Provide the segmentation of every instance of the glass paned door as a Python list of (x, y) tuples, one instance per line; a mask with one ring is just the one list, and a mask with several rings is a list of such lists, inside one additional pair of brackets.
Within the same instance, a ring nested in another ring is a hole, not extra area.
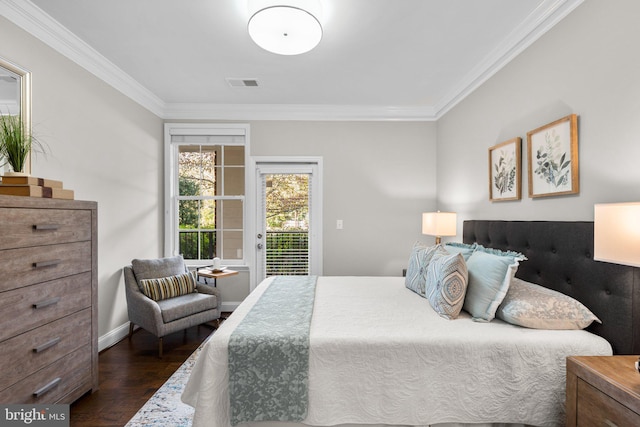
[(320, 219), (314, 217), (314, 183), (313, 167), (309, 165), (260, 165), (258, 169), (258, 184), (259, 191), (256, 245), (256, 255), (259, 281), (267, 277), (279, 275), (303, 275), (316, 274), (317, 269), (314, 260), (314, 243), (317, 243), (317, 235), (313, 233), (316, 221)]

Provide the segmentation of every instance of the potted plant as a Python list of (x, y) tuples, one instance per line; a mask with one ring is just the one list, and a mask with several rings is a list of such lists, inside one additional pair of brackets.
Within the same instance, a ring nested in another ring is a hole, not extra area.
[(24, 170), (27, 158), (33, 148), (38, 148), (42, 151), (42, 146), (25, 128), (24, 123), (19, 115), (14, 116), (10, 115), (0, 115), (0, 158), (4, 158), (3, 163), (8, 163), (12, 169), (14, 175), (20, 175), (25, 174)]

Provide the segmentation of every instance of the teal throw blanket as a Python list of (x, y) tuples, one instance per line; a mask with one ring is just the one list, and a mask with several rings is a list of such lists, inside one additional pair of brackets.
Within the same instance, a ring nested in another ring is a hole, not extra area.
[(256, 421), (301, 421), (306, 418), (308, 403), (309, 335), (315, 293), (316, 276), (277, 276), (230, 336), (228, 353), (231, 424), (236, 425), (240, 423)]

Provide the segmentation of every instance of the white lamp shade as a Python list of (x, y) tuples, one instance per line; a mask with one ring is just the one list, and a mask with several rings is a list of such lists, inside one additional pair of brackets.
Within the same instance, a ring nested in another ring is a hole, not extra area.
[(437, 236), (456, 236), (456, 213), (450, 212), (429, 212), (422, 214), (422, 234)]
[(256, 12), (250, 19), (248, 25), (248, 32), (256, 44), (268, 51), (283, 55), (295, 55), (304, 53), (314, 48), (320, 41), (322, 37), (322, 26), (316, 17), (305, 10), (293, 6), (283, 5), (267, 7)]
[(595, 260), (640, 267), (640, 203), (614, 203), (612, 204), (596, 204), (594, 208), (594, 256)]

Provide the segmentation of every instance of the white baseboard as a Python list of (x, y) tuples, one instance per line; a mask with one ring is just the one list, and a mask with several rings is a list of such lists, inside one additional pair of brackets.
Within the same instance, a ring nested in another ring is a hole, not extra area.
[(99, 337), (98, 342), (98, 351), (101, 351), (117, 343), (127, 336), (129, 331), (129, 322), (126, 323), (114, 329), (106, 334)]

